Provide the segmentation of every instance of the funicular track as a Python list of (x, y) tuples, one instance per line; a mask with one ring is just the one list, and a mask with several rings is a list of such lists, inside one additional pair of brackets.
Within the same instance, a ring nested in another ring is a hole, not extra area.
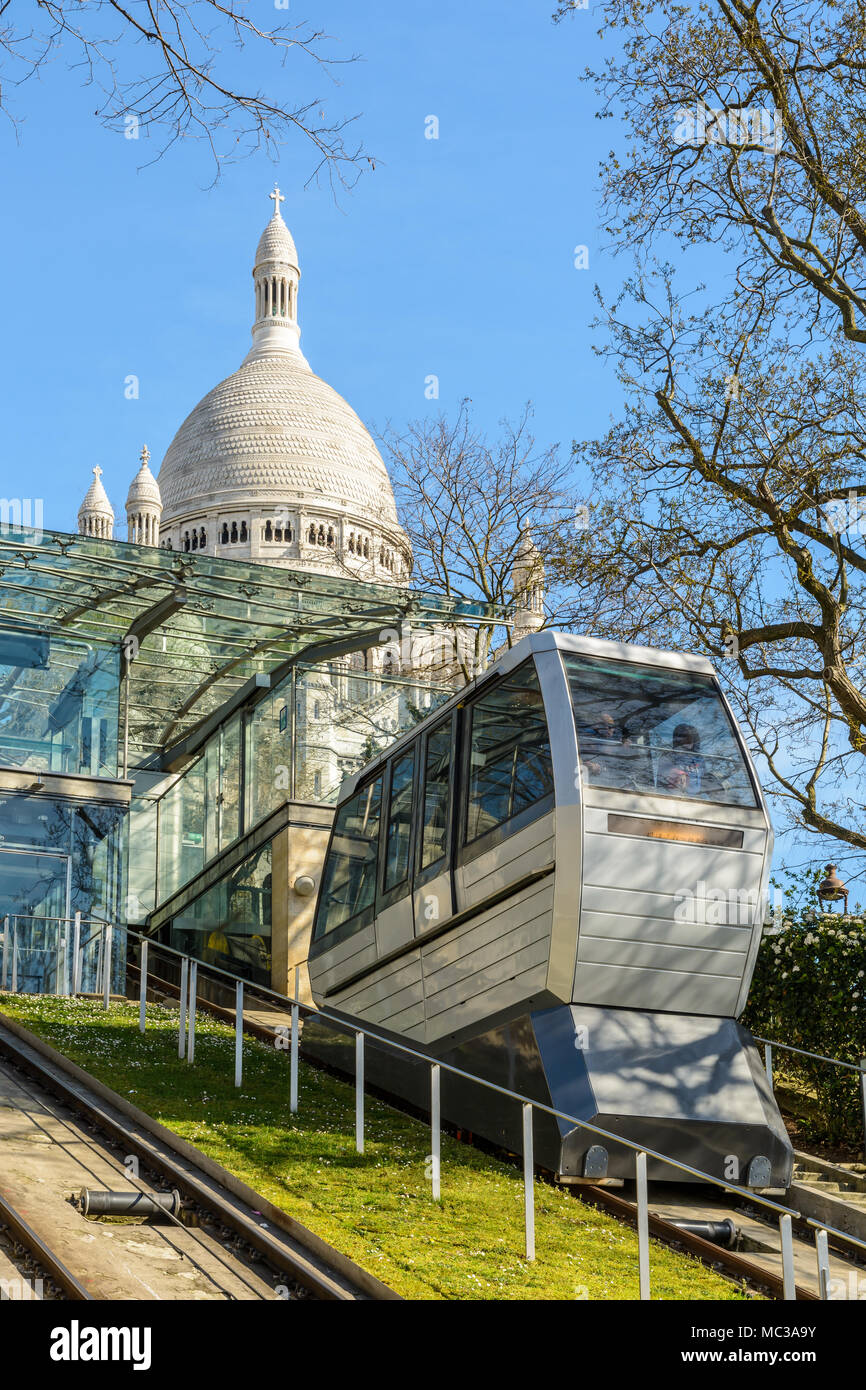
[[(728, 1249), (681, 1228), (671, 1220), (650, 1211), (649, 1232), (664, 1244), (686, 1251), (708, 1267), (773, 1299), (783, 1299), (783, 1278), (773, 1268), (735, 1249)], [(583, 1182), (570, 1189), (573, 1196), (593, 1204), (633, 1228), (637, 1223), (636, 1201), (606, 1185)], [(427, 1115), (402, 1098), (368, 1082), (367, 1092), (395, 1108), (426, 1122)], [(443, 1127), (454, 1137), (512, 1162), (516, 1158), (464, 1129), (445, 1123)], [(863, 1250), (853, 1243), (830, 1237), (830, 1249), (866, 1274)], [(307, 1064), (328, 1072), (353, 1085), (354, 1075), (331, 1060), (327, 1062), (305, 1051), (301, 1032), (300, 1056)], [(177, 1000), (180, 993), (178, 985), (154, 974), (152, 968), (148, 975), (148, 997)], [(261, 1021), (244, 1017), (244, 1032), (270, 1044), (274, 1041), (276, 1028)], [(196, 1006), (231, 1026), (235, 1024), (234, 1010), (199, 996)], [(793, 1234), (805, 1242), (812, 1242), (814, 1231), (804, 1219), (793, 1221)], [(738, 1197), (733, 1197), (713, 1211), (713, 1216), (726, 1215), (734, 1218), (740, 1210)], [(819, 1294), (799, 1281), (796, 1287), (797, 1300), (819, 1301)], [(777, 1239), (778, 1233), (756, 1208), (749, 1213), (753, 1221), (762, 1225)], [(260, 1001), (262, 1010), (273, 1014), (277, 1012), (274, 1001), (262, 995)], [(553, 1184), (556, 1180), (553, 1173), (537, 1166), (536, 1175)], [(130, 983), (140, 983), (139, 970), (131, 962), (128, 966)], [(255, 997), (255, 988), (249, 985), (246, 998), (251, 1005)], [(290, 1024), (290, 1014), (285, 1011), (285, 1024)]]
[[(192, 1148), (58, 1054), (56, 1061), (45, 1055), (54, 1051), (0, 1015), (0, 1054), (5, 1108), (14, 1112), (16, 1138), (37, 1141), (44, 1156), (53, 1144), (59, 1153), (64, 1200), (27, 1185), (23, 1201), (0, 1172), (0, 1222), (9, 1240), (64, 1298), (79, 1300), (125, 1295), (105, 1293), (106, 1282), (89, 1276), (94, 1247), (87, 1244), (88, 1258), (76, 1268), (76, 1236), (80, 1243), (83, 1218), (69, 1202), (72, 1171), (78, 1186), (115, 1190), (136, 1189), (151, 1196), (156, 1190), (176, 1189), (182, 1198), (182, 1217), (166, 1225), (132, 1227), (134, 1233), (164, 1242), (166, 1258), (183, 1262), (189, 1290), (174, 1297), (358, 1301), (398, 1298), (390, 1289)], [(132, 1254), (123, 1253), (131, 1269), (130, 1297), (172, 1297), (150, 1288), (145, 1273), (134, 1270), (141, 1240), (128, 1243)], [(141, 1179), (130, 1178), (132, 1156)], [(62, 1227), (67, 1215), (72, 1237)], [(50, 1214), (48, 1195), (55, 1199)]]

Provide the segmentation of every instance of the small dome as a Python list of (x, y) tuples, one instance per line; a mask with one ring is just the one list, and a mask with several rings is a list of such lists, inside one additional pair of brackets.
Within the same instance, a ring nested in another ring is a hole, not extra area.
[(298, 255), (291, 233), (277, 210), (266, 226), (260, 238), (255, 257), (255, 267), (267, 261), (286, 263), (298, 270)]
[(131, 484), (126, 502), (127, 510), (150, 506), (160, 508), (162, 504), (159, 486), (149, 467), (149, 451), (145, 445), (141, 455), (141, 465)]
[(102, 469), (98, 466), (93, 468), (94, 478), (83, 500), (78, 513), (79, 522), (87, 515), (92, 516), (97, 515), (114, 521), (114, 512), (101, 481)]

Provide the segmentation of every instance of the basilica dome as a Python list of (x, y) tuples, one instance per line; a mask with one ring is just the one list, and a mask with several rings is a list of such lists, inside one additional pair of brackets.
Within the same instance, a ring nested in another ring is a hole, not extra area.
[(180, 426), (164, 457), (157, 480), (162, 504), (160, 544), (174, 549), (191, 550), (321, 572), (350, 573), (359, 578), (387, 582), (406, 581), (411, 569), (411, 549), (398, 520), (389, 475), (372, 437), (348, 403), (312, 370), (301, 351), (297, 306), (300, 272), (295, 244), (280, 212), (281, 194), (274, 189), (274, 212), (259, 241), (253, 271), (255, 306), (252, 348), (239, 368), (209, 392)]

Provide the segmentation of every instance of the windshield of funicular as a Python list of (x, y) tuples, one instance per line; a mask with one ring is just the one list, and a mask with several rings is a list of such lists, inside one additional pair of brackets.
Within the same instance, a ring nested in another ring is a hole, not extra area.
[(752, 779), (715, 679), (710, 675), (563, 653), (576, 725), (582, 775), (586, 784), (629, 792), (677, 797), (752, 808), (758, 804)]

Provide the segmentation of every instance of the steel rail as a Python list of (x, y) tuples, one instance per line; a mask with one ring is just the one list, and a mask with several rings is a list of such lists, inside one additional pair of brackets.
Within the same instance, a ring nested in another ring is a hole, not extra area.
[[(4, 1030), (0, 1035), (0, 1052), (37, 1079), (43, 1088), (55, 1094), (68, 1106), (84, 1114), (97, 1129), (121, 1145), (125, 1153), (134, 1154), (144, 1166), (154, 1170), (196, 1204), (205, 1208), (259, 1254), (273, 1270), (287, 1274), (322, 1301), (351, 1301), (399, 1297), (381, 1284), (381, 1294), (354, 1284), (349, 1276), (326, 1266), (326, 1258), (309, 1253), (289, 1232), (277, 1230), (279, 1239), (256, 1223), (242, 1208), (247, 1205), (242, 1198), (224, 1196), (203, 1168), (196, 1173), (193, 1159), (175, 1159), (166, 1152), (157, 1136), (136, 1133), (120, 1112), (117, 1118), (108, 1111), (107, 1104), (83, 1082), (65, 1075), (5, 1027), (11, 1021), (0, 1017)], [(371, 1280), (373, 1286), (381, 1281)]]
[(15, 1237), (29, 1252), (39, 1265), (43, 1267), (63, 1291), (68, 1299), (79, 1301), (93, 1301), (93, 1297), (74, 1275), (0, 1192), (0, 1223), (11, 1231)]

